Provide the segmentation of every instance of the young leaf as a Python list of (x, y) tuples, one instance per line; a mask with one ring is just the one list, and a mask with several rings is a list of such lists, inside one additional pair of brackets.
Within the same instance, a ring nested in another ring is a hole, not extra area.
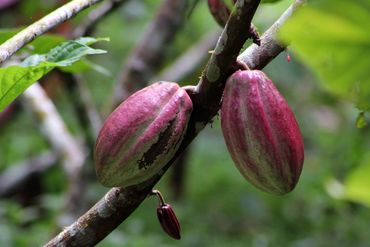
[(64, 67), (69, 66), (78, 61), (84, 56), (92, 54), (101, 54), (106, 52), (106, 51), (89, 47), (89, 45), (101, 40), (105, 40), (107, 39), (79, 38), (81, 39), (64, 42), (49, 51), (48, 53), (39, 55), (40, 54), (33, 55), (24, 60), (20, 65), (0, 68), (0, 112), (33, 83), (56, 67)]
[(343, 0), (333, 0), (317, 1), (310, 1), (307, 6), (299, 10), (282, 28), (280, 34), (283, 41), (287, 42), (291, 42), (291, 47), (301, 58), (304, 62), (316, 72), (325, 87), (333, 93), (353, 100), (360, 110), (370, 110), (370, 78), (369, 74), (370, 62), (370, 30), (369, 26), (370, 20), (370, 1), (366, 0), (351, 1)]

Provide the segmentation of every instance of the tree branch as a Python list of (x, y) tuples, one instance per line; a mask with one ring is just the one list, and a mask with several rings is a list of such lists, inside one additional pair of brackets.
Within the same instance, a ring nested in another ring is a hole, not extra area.
[(278, 41), (277, 36), (278, 31), (290, 16), (294, 13), (296, 9), (305, 4), (308, 0), (296, 0), (279, 18), (261, 37), (261, 46), (257, 46), (256, 44), (253, 44), (246, 49), (243, 53), (238, 56), (238, 60), (242, 61), (247, 64), (249, 68), (254, 69), (261, 69), (264, 67), (279, 54), (284, 51), (286, 47)]
[(251, 33), (249, 32), (249, 28), (244, 27), (250, 27), (253, 16), (249, 13), (254, 13), (259, 5), (260, 1), (242, 1), (238, 0), (222, 33), (219, 39), (216, 47), (209, 61), (195, 90), (193, 98), (198, 107), (209, 113), (205, 115), (201, 114), (198, 116), (208, 122), (210, 115), (215, 115), (219, 108), (222, 95), (226, 80), (235, 70), (236, 59), (246, 40), (251, 37)]
[[(188, 90), (192, 96), (194, 101), (194, 109), (185, 138), (181, 145), (180, 149), (169, 163), (158, 174), (141, 184), (124, 188), (112, 188), (98, 203), (82, 216), (74, 223), (49, 242), (46, 246), (68, 245), (69, 246), (82, 246), (93, 245), (97, 243), (107, 235), (131, 214), (146, 197), (150, 192), (152, 188), (176, 158), (187, 146), (212, 118), (217, 113), (219, 106), (221, 97), (216, 87), (223, 87), (226, 80), (224, 77), (233, 72), (233, 67), (239, 51), (244, 43), (236, 37), (232, 38), (233, 34), (231, 30), (236, 34), (240, 34), (246, 39), (248, 36), (243, 29), (250, 26), (250, 21), (260, 1), (248, 0), (239, 0), (237, 4), (237, 14), (231, 17), (223, 32), (216, 47), (215, 51), (211, 57), (197, 88), (189, 87)], [(285, 48), (276, 41), (277, 28), (281, 26), (288, 18), (296, 8), (303, 4), (301, 0), (297, 0), (281, 17), (272, 27), (277, 27), (267, 31), (262, 37), (261, 47), (257, 49), (251, 47), (246, 50), (253, 51), (247, 59), (245, 52), (241, 57), (243, 61), (247, 61), (251, 69), (261, 69)], [(237, 41), (240, 49), (230, 47)], [(267, 52), (267, 47), (281, 47)], [(207, 98), (212, 100), (208, 103), (203, 100)], [(221, 61), (221, 57), (228, 60), (229, 61)], [(219, 97), (217, 101), (211, 97)], [(204, 106), (197, 103), (202, 102)], [(264, 56), (263, 51), (267, 53)], [(240, 27), (241, 23), (245, 24)]]
[(57, 9), (18, 33), (0, 45), (0, 64), (10, 57), (17, 51), (31, 41), (42, 34), (61, 23), (69, 19), (86, 8), (103, 0), (74, 0)]

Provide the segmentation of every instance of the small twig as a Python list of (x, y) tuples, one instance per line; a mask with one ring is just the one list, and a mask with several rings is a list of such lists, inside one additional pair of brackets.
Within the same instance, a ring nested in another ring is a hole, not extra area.
[(110, 0), (101, 4), (96, 8), (88, 13), (87, 17), (76, 27), (73, 33), (73, 36), (76, 37), (87, 36), (91, 35), (94, 31), (96, 27), (98, 22), (105, 17), (121, 6), (123, 4), (127, 2), (127, 0)]
[(201, 64), (209, 55), (209, 50), (213, 49), (219, 37), (220, 33), (218, 32), (211, 32), (207, 34), (197, 43), (191, 47), (187, 50), (179, 57), (165, 70), (158, 75), (154, 81), (164, 80), (169, 81), (178, 82), (194, 72), (194, 71), (198, 69)]
[(247, 64), (249, 68), (256, 69), (261, 69), (266, 66), (269, 62), (286, 49), (286, 46), (279, 42), (277, 38), (277, 34), (279, 30), (289, 17), (294, 13), (296, 9), (305, 4), (308, 0), (296, 0), (279, 18), (261, 37), (261, 44), (260, 46), (253, 44), (246, 49), (243, 53), (238, 56), (238, 60), (242, 61)]
[(34, 23), (18, 33), (0, 45), (0, 64), (10, 57), (17, 51), (24, 46), (42, 34), (61, 23), (69, 19), (86, 8), (103, 0), (73, 0), (52, 12)]
[(157, 196), (158, 200), (159, 200), (159, 204), (164, 205), (166, 204), (164, 198), (159, 190), (153, 189), (150, 193), (150, 195), (154, 195)]
[(109, 111), (120, 103), (123, 99), (127, 98), (130, 94), (147, 85), (150, 79), (153, 75), (163, 65), (167, 48), (174, 38), (184, 21), (187, 4), (187, 0), (163, 0), (154, 19), (150, 24), (147, 30), (127, 62), (124, 65), (122, 69), (122, 73), (119, 77), (118, 81), (108, 106)]

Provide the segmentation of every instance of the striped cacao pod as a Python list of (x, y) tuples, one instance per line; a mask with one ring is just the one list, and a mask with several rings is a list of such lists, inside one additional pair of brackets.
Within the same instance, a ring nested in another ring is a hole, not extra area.
[(298, 181), (302, 168), (304, 156), (304, 149), (303, 142), (299, 127), (292, 111), (283, 97), (278, 91), (270, 79), (261, 71), (253, 70), (255, 71), (246, 70), (248, 71), (237, 71), (228, 79), (225, 87), (221, 109), (221, 124), (224, 137), (227, 147), (232, 158), (237, 167), (243, 176), (256, 187), (266, 192), (281, 195), (289, 192), (294, 189)]
[(129, 97), (114, 110), (105, 122), (97, 138), (94, 155), (97, 176), (100, 182), (105, 186), (110, 187), (135, 185), (144, 181), (159, 172), (173, 156), (182, 140), (186, 131), (188, 121), (192, 111), (192, 102), (186, 91), (173, 82), (157, 82), (135, 93)]

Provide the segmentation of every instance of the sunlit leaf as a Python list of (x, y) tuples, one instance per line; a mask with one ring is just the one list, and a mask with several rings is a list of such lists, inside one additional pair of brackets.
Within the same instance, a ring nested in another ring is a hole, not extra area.
[(370, 207), (370, 192), (369, 194), (370, 188), (370, 155), (368, 155), (361, 166), (351, 172), (348, 176), (345, 182), (345, 197), (350, 200), (366, 205)]
[(45, 54), (36, 54), (31, 56), (26, 59), (18, 66), (11, 66), (3, 68), (0, 68), (0, 112), (33, 83), (56, 67), (61, 67), (72, 66), (72, 64), (78, 61), (86, 55), (106, 53), (104, 50), (96, 49), (90, 47), (86, 44), (91, 44), (103, 39), (83, 38), (82, 39), (74, 40), (62, 43)]
[(370, 110), (370, 30), (369, 26), (370, 20), (370, 1), (366, 0), (351, 1), (341, 0), (332, 0), (320, 1), (309, 1), (308, 5), (297, 12), (283, 27), (280, 33), (282, 40), (286, 42), (291, 42), (291, 47), (301, 58), (320, 78), (324, 87), (333, 93), (350, 99), (354, 101), (359, 109), (364, 110)]

